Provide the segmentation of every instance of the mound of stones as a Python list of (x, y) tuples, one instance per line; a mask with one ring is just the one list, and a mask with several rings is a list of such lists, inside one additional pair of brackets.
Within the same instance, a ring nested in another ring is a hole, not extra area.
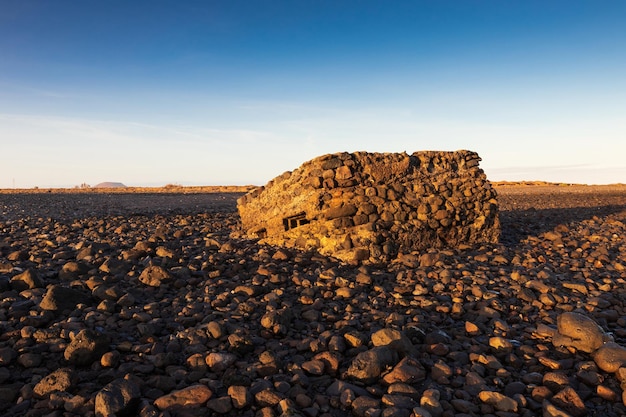
[(366, 263), (382, 263), (390, 261), (401, 255), (430, 248), (458, 247), (462, 245), (497, 242), (500, 231), (496, 195), (479, 166), (480, 157), (475, 153), (466, 150), (453, 152), (425, 151), (409, 154), (355, 152), (324, 155), (307, 162), (292, 172), (285, 173), (239, 199), (238, 208), (243, 227), (249, 237), (262, 238), (263, 243), (314, 250), (347, 261), (362, 261)]
[[(2, 416), (110, 416), (173, 417), (177, 416), (438, 417), (625, 416), (622, 348), (626, 343), (626, 196), (612, 209), (581, 217), (575, 206), (559, 207), (560, 199), (522, 201), (538, 210), (542, 200), (558, 213), (533, 212), (542, 232), (507, 240), (510, 245), (492, 244), (460, 249), (431, 249), (381, 265), (355, 265), (311, 251), (265, 245), (243, 237), (233, 198), (227, 208), (221, 200), (204, 200), (204, 210), (194, 208), (200, 196), (151, 200), (149, 209), (104, 195), (89, 197), (90, 207), (71, 204), (57, 218), (42, 201), (65, 207), (60, 196), (14, 199), (15, 208), (4, 206), (0, 227), (0, 408)], [(517, 213), (523, 196), (501, 200), (508, 224), (527, 223), (531, 212)], [(602, 194), (575, 198), (606, 207)], [(546, 228), (546, 218), (560, 218), (560, 225)]]

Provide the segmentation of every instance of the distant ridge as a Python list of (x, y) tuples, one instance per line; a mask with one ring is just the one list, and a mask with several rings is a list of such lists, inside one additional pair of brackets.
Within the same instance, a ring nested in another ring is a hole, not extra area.
[(94, 186), (93, 188), (127, 188), (127, 186), (120, 182), (103, 182)]

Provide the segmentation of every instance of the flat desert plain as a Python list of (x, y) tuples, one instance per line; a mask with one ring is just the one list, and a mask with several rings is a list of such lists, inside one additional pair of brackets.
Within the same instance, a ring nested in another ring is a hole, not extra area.
[(502, 232), (500, 244), (409, 254), (385, 266), (350, 265), (314, 253), (267, 246), (241, 237), (235, 201), (246, 188), (83, 190), (5, 190), (0, 195), (0, 414), (4, 416), (299, 416), (312, 417), (347, 416), (612, 416), (625, 416), (626, 343), (626, 186), (592, 186), (536, 184), (497, 184)]

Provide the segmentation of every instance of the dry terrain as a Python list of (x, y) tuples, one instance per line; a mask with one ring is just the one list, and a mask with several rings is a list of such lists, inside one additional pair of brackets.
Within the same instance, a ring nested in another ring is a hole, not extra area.
[[(0, 416), (236, 416), (467, 416), (626, 416), (623, 393), (626, 358), (621, 349), (626, 343), (626, 186), (594, 186), (497, 183), (502, 233), (500, 244), (408, 254), (387, 265), (365, 267), (343, 263), (329, 257), (266, 246), (241, 238), (235, 202), (245, 189), (211, 188), (84, 190), (7, 190), (0, 192)], [(587, 318), (572, 327), (582, 336), (568, 339), (566, 318)], [(607, 360), (598, 353), (605, 344), (614, 348)]]

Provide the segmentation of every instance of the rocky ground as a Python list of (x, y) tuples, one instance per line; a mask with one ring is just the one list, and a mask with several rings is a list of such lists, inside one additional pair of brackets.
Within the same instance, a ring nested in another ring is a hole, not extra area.
[(0, 194), (0, 414), (6, 416), (222, 416), (494, 416), (626, 416), (621, 386), (626, 377), (622, 346), (626, 346), (626, 187), (502, 186), (498, 188), (503, 232), (500, 245), (408, 254), (390, 265), (359, 267), (318, 255), (262, 246), (239, 237), (235, 193), (29, 193)]

